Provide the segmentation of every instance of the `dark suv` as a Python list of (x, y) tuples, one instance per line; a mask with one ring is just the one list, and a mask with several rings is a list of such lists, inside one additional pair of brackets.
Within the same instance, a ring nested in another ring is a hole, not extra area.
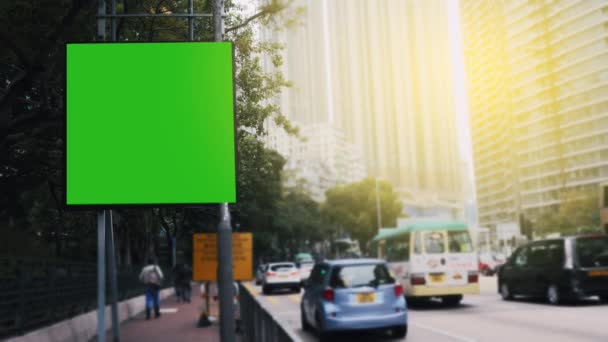
[(504, 300), (509, 300), (515, 295), (544, 296), (550, 304), (557, 304), (569, 300), (576, 300), (591, 296), (598, 296), (604, 302), (608, 302), (608, 235), (585, 235), (536, 241), (527, 244), (517, 249), (499, 270), (498, 275), (498, 290)]

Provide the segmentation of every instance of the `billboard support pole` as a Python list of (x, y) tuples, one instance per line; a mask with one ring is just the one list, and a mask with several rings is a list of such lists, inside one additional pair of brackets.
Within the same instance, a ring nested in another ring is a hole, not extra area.
[[(104, 209), (98, 212), (98, 234), (97, 238), (98, 242), (97, 251), (97, 300), (98, 304), (97, 323), (97, 342), (105, 342), (105, 261), (105, 230), (106, 226)], [(106, 5), (104, 0), (98, 0), (98, 7), (97, 30), (97, 41), (105, 41), (105, 36), (106, 22), (104, 17), (98, 17), (106, 14)]]
[[(116, 274), (115, 251), (112, 214), (111, 210), (102, 210), (98, 212), (98, 259), (97, 263), (98, 271), (98, 309), (97, 340), (105, 342), (105, 336), (106, 332), (105, 325), (106, 259), (108, 257), (107, 268), (110, 283), (112, 331), (114, 342), (120, 342), (118, 311), (117, 306), (118, 295)], [(105, 0), (98, 0), (98, 6), (97, 29), (97, 41), (105, 41), (106, 37), (106, 4)], [(116, 27), (117, 29), (116, 17), (111, 17), (111, 40), (116, 42)], [(116, 0), (111, 0), (111, 15), (116, 16)]]
[(97, 240), (98, 238), (97, 255), (97, 282), (98, 280), (97, 289), (98, 314), (97, 321), (97, 342), (105, 342), (105, 215), (104, 210), (98, 211), (98, 233)]
[[(189, 17), (188, 20), (188, 40), (193, 41), (194, 39), (194, 22), (193, 17)], [(193, 0), (188, 0), (188, 14), (193, 15), (194, 13), (193, 4)]]
[(220, 222), (218, 228), (218, 284), (220, 316), (219, 318), (220, 324), (220, 338), (222, 342), (235, 342), (235, 318), (233, 298), (235, 296), (233, 283), (232, 236), (229, 208), (226, 202), (220, 205)]
[[(113, 229), (114, 229), (113, 223), (112, 210), (106, 210), (106, 219), (107, 229), (106, 227), (107, 241), (108, 275), (110, 279), (111, 311), (113, 342), (120, 342), (120, 325), (117, 306), (118, 298), (118, 290), (116, 269), (115, 248)], [(113, 17), (111, 20), (111, 41), (113, 42), (117, 41), (117, 18)], [(116, 16), (116, 0), (111, 0), (111, 14)]]
[[(230, 212), (227, 202), (220, 204), (220, 222), (218, 228), (218, 286), (220, 303), (220, 338), (222, 342), (235, 342), (235, 319), (234, 304), (233, 300), (235, 295), (233, 283), (232, 236), (232, 231), (230, 219)], [(213, 0), (213, 7), (214, 35), (214, 41), (219, 42), (223, 41), (224, 37), (224, 20), (223, 16), (224, 8), (224, 0)]]
[(118, 295), (115, 253), (115, 248), (113, 230), (113, 225), (112, 210), (105, 210), (106, 236), (107, 257), (108, 275), (110, 283), (111, 309), (112, 330), (113, 342), (120, 342), (120, 330), (117, 307)]

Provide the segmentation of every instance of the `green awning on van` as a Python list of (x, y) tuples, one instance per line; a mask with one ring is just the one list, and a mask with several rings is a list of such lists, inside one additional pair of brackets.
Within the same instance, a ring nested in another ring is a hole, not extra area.
[(373, 239), (372, 241), (380, 241), (417, 231), (423, 231), (442, 230), (455, 231), (468, 230), (468, 226), (464, 222), (458, 221), (443, 221), (439, 220), (435, 221), (423, 220), (419, 221), (409, 220), (405, 224), (394, 228), (381, 228), (378, 233)]

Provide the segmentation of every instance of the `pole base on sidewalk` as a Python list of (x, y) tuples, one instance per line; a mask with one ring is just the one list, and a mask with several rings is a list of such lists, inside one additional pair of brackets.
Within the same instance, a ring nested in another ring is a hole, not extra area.
[(206, 312), (204, 312), (200, 314), (199, 321), (198, 320), (197, 326), (201, 328), (208, 327), (212, 325), (212, 323), (208, 316)]

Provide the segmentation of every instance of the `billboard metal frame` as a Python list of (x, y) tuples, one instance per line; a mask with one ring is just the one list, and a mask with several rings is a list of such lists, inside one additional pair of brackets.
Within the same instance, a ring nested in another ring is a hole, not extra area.
[[(120, 342), (120, 337), (117, 304), (117, 287), (112, 217), (111, 205), (102, 209), (98, 206), (70, 206), (70, 208), (97, 208), (98, 234), (98, 271), (98, 290), (97, 341), (106, 341), (105, 320), (105, 290), (106, 270), (105, 259), (108, 258), (108, 267), (111, 302), (112, 333), (114, 342)], [(235, 341), (233, 314), (234, 310), (233, 296), (232, 251), (230, 214), (228, 203), (220, 203), (220, 221), (218, 227), (218, 282), (220, 302), (220, 337), (222, 342), (231, 342)], [(97, 42), (106, 41), (106, 18), (111, 20), (111, 42), (117, 42), (117, 18), (183, 18), (188, 20), (188, 41), (194, 41), (194, 18), (212, 18), (214, 22), (214, 42), (223, 41), (224, 31), (224, 0), (213, 0), (213, 13), (194, 13), (193, 0), (188, 0), (188, 13), (184, 14), (116, 13), (116, 0), (110, 0), (111, 14), (106, 13), (106, 0), (98, 0), (97, 25)], [(234, 120), (235, 138), (235, 173), (238, 173), (238, 159), (236, 155), (236, 116)], [(176, 207), (194, 207), (198, 204), (189, 204), (183, 205), (176, 204), (167, 206)], [(236, 94), (233, 81), (233, 94), (234, 108), (236, 109)], [(233, 57), (233, 77), (234, 79), (235, 66)], [(67, 160), (65, 152), (63, 157)], [(134, 205), (121, 205), (121, 207)], [(67, 205), (67, 193), (66, 198), (65, 204)], [(154, 205), (144, 205), (150, 207)]]

